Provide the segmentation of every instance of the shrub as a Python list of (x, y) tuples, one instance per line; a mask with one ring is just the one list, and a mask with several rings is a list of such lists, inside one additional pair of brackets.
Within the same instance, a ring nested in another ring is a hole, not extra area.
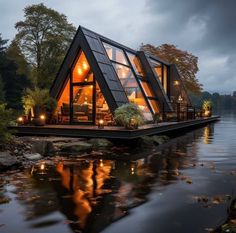
[[(51, 113), (56, 107), (56, 100), (50, 96), (49, 91), (46, 89), (42, 89), (36, 88), (34, 89), (27, 89), (24, 96), (22, 98), (23, 105), (25, 112), (25, 114), (28, 114), (33, 108), (35, 117), (38, 117), (38, 114), (40, 114), (43, 112)], [(37, 109), (38, 111), (35, 110)]]
[(129, 129), (133, 129), (137, 128), (144, 123), (144, 118), (142, 112), (137, 105), (130, 103), (129, 103), (121, 106), (115, 110), (114, 118), (117, 124), (125, 127)]
[(6, 141), (10, 139), (11, 139), (12, 136), (10, 131), (8, 130), (8, 126), (10, 125), (14, 118), (14, 115), (12, 110), (10, 109), (6, 109), (6, 105), (4, 104), (0, 104), (0, 136), (0, 142)]

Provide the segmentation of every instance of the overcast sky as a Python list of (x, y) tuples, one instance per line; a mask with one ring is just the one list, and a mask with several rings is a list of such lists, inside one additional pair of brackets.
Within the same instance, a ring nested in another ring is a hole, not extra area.
[(46, 6), (54, 9), (68, 17), (68, 21), (72, 23), (77, 27), (81, 25), (130, 47), (136, 49), (143, 43), (149, 43), (157, 46), (166, 43), (170, 43), (199, 57), (199, 66), (200, 70), (197, 76), (200, 81), (204, 86), (204, 90), (212, 92), (219, 92), (223, 94), (229, 94), (236, 90), (236, 74), (235, 70), (236, 66), (236, 0), (65, 0), (43, 0), (39, 1), (35, 0), (0, 0), (0, 31), (3, 39), (12, 39), (16, 33), (14, 26), (16, 22), (23, 19), (23, 8), (28, 5), (37, 4), (43, 2)]

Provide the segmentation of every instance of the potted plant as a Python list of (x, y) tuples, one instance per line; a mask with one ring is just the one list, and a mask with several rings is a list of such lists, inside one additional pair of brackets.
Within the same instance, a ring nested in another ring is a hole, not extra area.
[(202, 108), (204, 112), (204, 116), (209, 117), (212, 115), (212, 108), (213, 104), (211, 100), (204, 100), (202, 106)]
[(49, 114), (51, 110), (52, 112), (52, 108), (55, 108), (56, 104), (55, 100), (51, 97), (50, 98), (49, 91), (46, 89), (42, 89), (37, 88), (33, 89), (26, 89), (25, 94), (22, 98), (23, 105), (25, 112), (28, 115), (30, 113), (32, 118), (32, 122), (36, 125), (41, 126), (45, 124), (46, 118), (46, 114), (50, 115)]
[(158, 124), (158, 123), (160, 120), (160, 114), (159, 113), (155, 113), (153, 116), (153, 122), (154, 124)]
[(137, 105), (130, 103), (126, 104), (125, 104), (116, 109), (114, 115), (114, 119), (118, 125), (124, 126), (127, 129), (137, 129), (140, 125), (144, 124), (144, 118), (142, 112)]

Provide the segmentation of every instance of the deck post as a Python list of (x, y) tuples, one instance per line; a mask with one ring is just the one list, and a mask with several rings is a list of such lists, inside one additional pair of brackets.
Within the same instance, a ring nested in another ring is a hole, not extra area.
[(177, 103), (177, 121), (180, 121), (180, 103)]
[(162, 106), (162, 120), (164, 123), (165, 119), (165, 106), (163, 101)]

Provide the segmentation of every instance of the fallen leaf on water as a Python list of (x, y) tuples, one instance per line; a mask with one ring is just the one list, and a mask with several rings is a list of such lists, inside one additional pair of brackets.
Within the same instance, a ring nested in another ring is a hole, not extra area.
[(231, 175), (235, 175), (236, 177), (236, 171), (231, 171), (230, 173)]
[(5, 224), (0, 224), (0, 228), (1, 227), (5, 226)]
[(212, 228), (205, 228), (204, 230), (208, 232), (213, 232), (215, 230)]
[(193, 183), (191, 179), (188, 178), (186, 181), (186, 183), (191, 184)]

